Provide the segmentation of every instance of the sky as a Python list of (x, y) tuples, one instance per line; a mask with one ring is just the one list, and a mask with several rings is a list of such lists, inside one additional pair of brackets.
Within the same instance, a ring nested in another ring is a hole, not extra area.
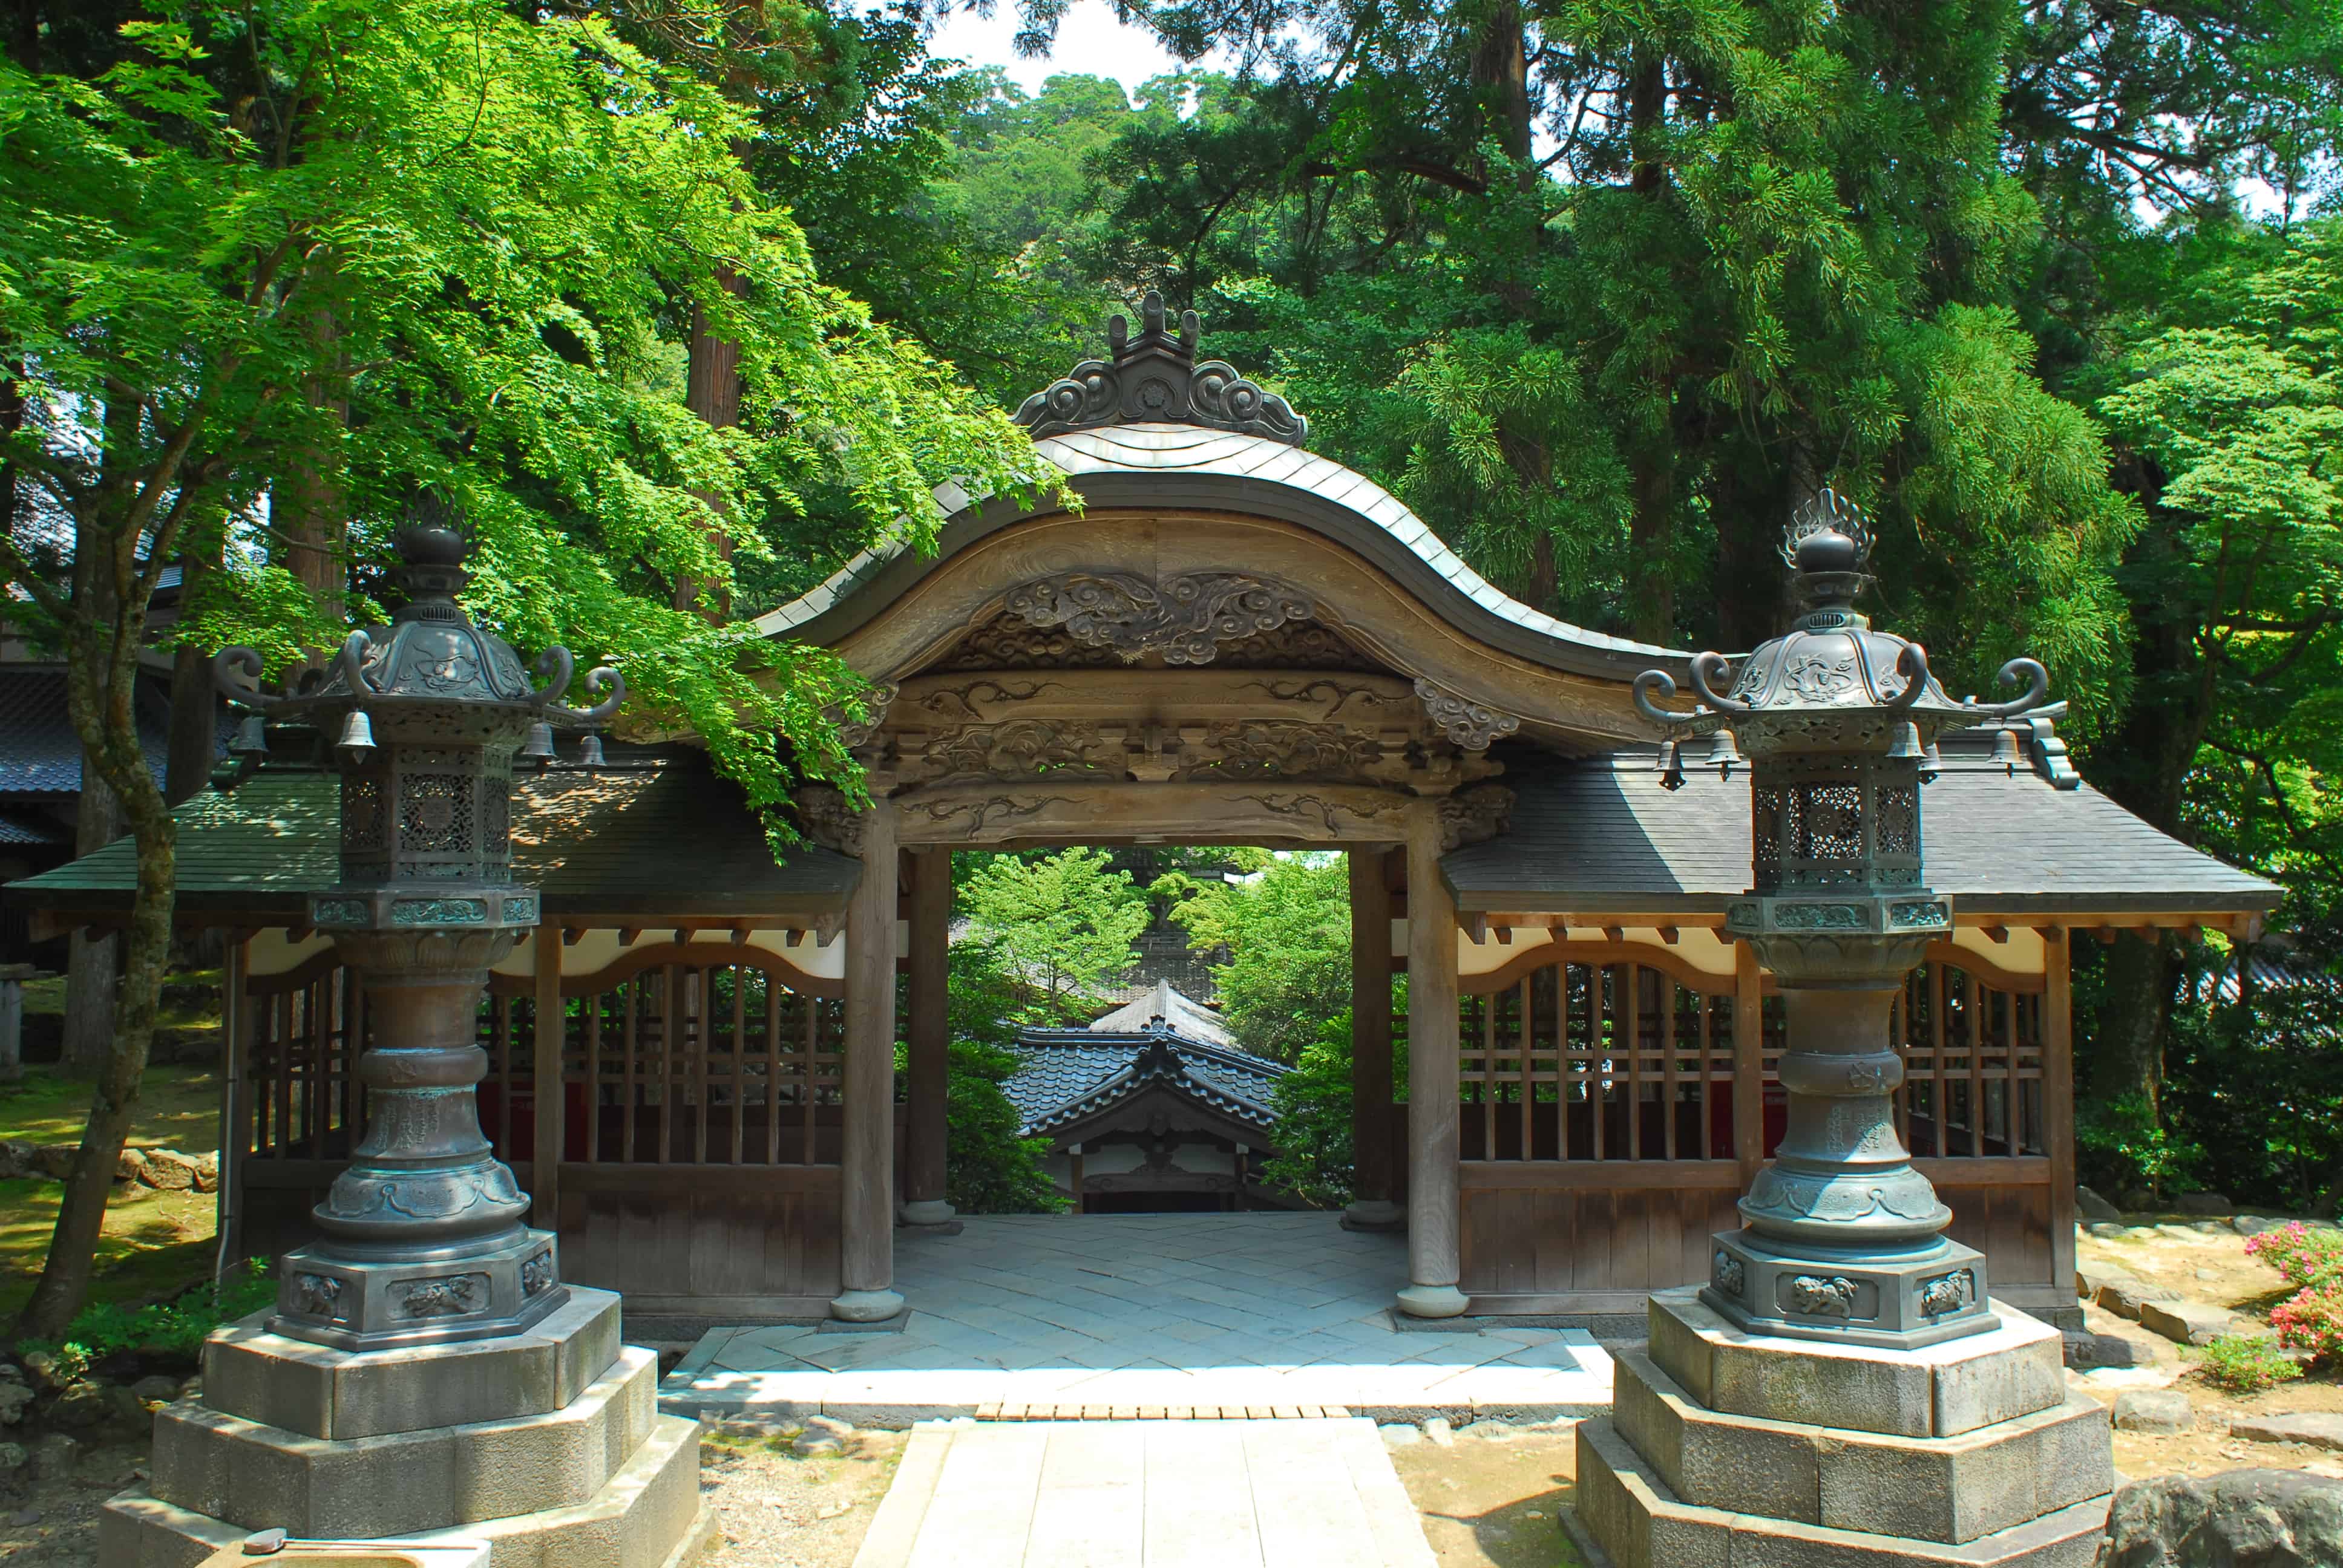
[(976, 65), (1001, 65), (1012, 80), (1031, 93), (1052, 75), (1088, 75), (1115, 79), (1131, 92), (1151, 78), (1176, 69), (1179, 63), (1147, 32), (1118, 23), (1105, 0), (1077, 0), (1060, 27), (1051, 55), (1029, 60), (1016, 55), (1012, 42), (1017, 26), (1014, 0), (1000, 0), (989, 20), (965, 11), (956, 12), (930, 40), (930, 53), (936, 56), (962, 58)]

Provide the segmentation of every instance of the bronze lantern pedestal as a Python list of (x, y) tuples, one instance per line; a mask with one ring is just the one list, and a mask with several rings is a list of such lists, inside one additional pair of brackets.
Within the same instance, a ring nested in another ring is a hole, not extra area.
[(2106, 1407), (2066, 1389), (2058, 1331), (1990, 1299), (1985, 1256), (1943, 1234), (1952, 1217), (1898, 1137), (1893, 1109), (1905, 1070), (1891, 1031), (1896, 997), (1932, 941), (1952, 936), (1952, 904), (1926, 884), (1920, 806), (1938, 734), (2032, 709), (2047, 689), (2040, 665), (2014, 659), (2001, 673), (2027, 690), (2006, 705), (1953, 701), (1932, 678), (1920, 646), (1874, 628), (1855, 608), (1871, 541), (1859, 513), (1825, 490), (1793, 520), (1785, 545), (1804, 605), (1793, 628), (1733, 667), (1712, 652), (1691, 661), (1695, 710), (1664, 710), (1674, 682), (1659, 670), (1637, 678), (1637, 706), (1663, 730), (1661, 784), (1680, 785), (1683, 741), (1718, 734), (1717, 758), (1750, 767), (1753, 885), (1727, 906), (1725, 931), (1749, 943), (1778, 984), (1788, 1030), (1777, 1072), (1788, 1100), (1785, 1135), (1738, 1204), (1745, 1226), (1713, 1237), (1707, 1283), (1651, 1295), (1648, 1342), (1615, 1358), (1613, 1413), (1578, 1427), (1576, 1498), (1565, 1523), (1595, 1564), (1650, 1568), (1700, 1563), (2089, 1568), (2115, 1481)]

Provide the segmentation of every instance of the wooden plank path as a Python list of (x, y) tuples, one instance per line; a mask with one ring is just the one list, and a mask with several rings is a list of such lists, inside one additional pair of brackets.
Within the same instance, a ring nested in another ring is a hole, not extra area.
[(1373, 1423), (1363, 1419), (936, 1422), (915, 1428), (894, 1481), (855, 1560), (855, 1568), (1433, 1568), (1434, 1559)]

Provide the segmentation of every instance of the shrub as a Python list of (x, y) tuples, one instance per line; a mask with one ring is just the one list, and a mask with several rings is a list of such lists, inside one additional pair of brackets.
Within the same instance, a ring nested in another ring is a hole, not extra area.
[(2343, 1283), (2332, 1283), (2319, 1287), (2307, 1287), (2271, 1311), (2270, 1322), (2281, 1344), (2308, 1351), (2321, 1362), (2343, 1361)]
[(254, 1258), (231, 1271), (223, 1282), (201, 1284), (172, 1300), (133, 1308), (109, 1302), (87, 1307), (73, 1320), (63, 1343), (53, 1346), (25, 1341), (19, 1350), (49, 1349), (68, 1376), (117, 1353), (135, 1352), (193, 1360), (212, 1330), (272, 1304), (276, 1296), (275, 1276), (268, 1259)]
[(2343, 1232), (2328, 1230), (2312, 1231), (2298, 1221), (2247, 1239), (2246, 1253), (2267, 1263), (2298, 1289), (2294, 1297), (2272, 1310), (2270, 1321), (2281, 1344), (2309, 1351), (2321, 1361), (2343, 1360)]
[(2217, 1337), (2204, 1348), (2200, 1366), (2207, 1381), (2231, 1393), (2256, 1392), (2303, 1376), (2301, 1366), (2268, 1338), (2235, 1334)]
[(2288, 1283), (2303, 1288), (2318, 1288), (2343, 1284), (2343, 1231), (2329, 1230), (2313, 1231), (2298, 1220), (2247, 1239), (2245, 1252), (2274, 1268)]

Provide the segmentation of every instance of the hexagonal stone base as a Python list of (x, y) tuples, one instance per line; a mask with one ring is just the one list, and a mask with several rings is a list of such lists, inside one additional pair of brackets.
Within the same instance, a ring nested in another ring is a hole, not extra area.
[(2104, 1495), (2056, 1510), (2036, 1519), (1958, 1543), (1854, 1531), (1686, 1503), (1640, 1459), (1607, 1418), (1579, 1424), (1574, 1534), (1597, 1568), (2092, 1568), (2111, 1500)]
[(416, 1534), (503, 1517), (584, 1505), (622, 1468), (649, 1433), (657, 1412), (658, 1359), (652, 1351), (628, 1346), (607, 1372), (565, 1408), (548, 1414), (338, 1442), (317, 1439), (244, 1420), (192, 1402), (168, 1407), (156, 1417), (150, 1489), (156, 1497), (202, 1514), (237, 1521), (248, 1529), (282, 1528), (297, 1538), (370, 1538)]
[(1614, 1424), (1619, 1435), (1680, 1500), (1691, 1505), (1858, 1532), (1956, 1543), (1970, 1541), (2109, 1493), (2114, 1485), (2107, 1412), (2096, 1402), (2077, 1394), (2056, 1407), (1950, 1438), (1911, 1438), (1764, 1420), (1704, 1409), (1639, 1351), (1615, 1357)]
[[(691, 1568), (714, 1536), (715, 1516), (699, 1499), (699, 1425), (681, 1417), (659, 1417), (647, 1439), (590, 1499), (579, 1505), (474, 1523), (442, 1532), (405, 1533), (426, 1543), (437, 1536), (489, 1543), (491, 1568)], [(98, 1559), (109, 1568), (194, 1568), (215, 1550), (241, 1542), (254, 1528), (232, 1523), (160, 1500), (138, 1486), (108, 1501), (100, 1517)]]
[(524, 1332), (498, 1339), (364, 1352), (331, 1349), (271, 1333), (264, 1312), (216, 1330), (202, 1352), (204, 1401), (210, 1409), (319, 1440), (346, 1440), (547, 1414), (565, 1408), (610, 1367), (620, 1349), (619, 1298), (614, 1292), (571, 1285), (567, 1302)]
[(2066, 1402), (2062, 1340), (2058, 1331), (1998, 1302), (1991, 1303), (2002, 1325), (1987, 1332), (1908, 1351), (1746, 1333), (1703, 1303), (1694, 1286), (1654, 1292), (1649, 1299), (1650, 1359), (1694, 1401), (1709, 1410), (1773, 1421), (1910, 1437), (1948, 1437), (2060, 1406)]

